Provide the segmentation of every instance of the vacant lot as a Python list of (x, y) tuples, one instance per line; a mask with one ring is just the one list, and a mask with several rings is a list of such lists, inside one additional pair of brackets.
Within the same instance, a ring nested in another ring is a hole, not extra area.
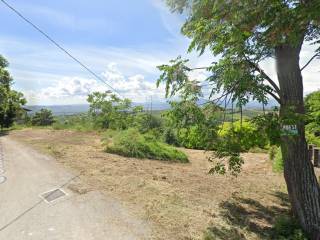
[(36, 148), (55, 157), (57, 161), (76, 172), (83, 173), (80, 177), (82, 181), (71, 184), (69, 188), (81, 194), (85, 194), (89, 191), (98, 190), (118, 198), (139, 215), (149, 220), (154, 227), (153, 231), (154, 239), (202, 239), (205, 233), (210, 229), (211, 233), (219, 237), (211, 239), (268, 239), (270, 228), (276, 216), (287, 212), (288, 206), (284, 181), (282, 176), (271, 172), (271, 165), (266, 154), (245, 154), (245, 164), (241, 175), (236, 178), (231, 176), (207, 175), (211, 165), (206, 158), (211, 154), (195, 150), (184, 150), (190, 158), (190, 164), (170, 163), (152, 160), (142, 160), (122, 157), (104, 152), (100, 141), (101, 136), (96, 133), (87, 133), (70, 131), (42, 130), (25, 129), (25, 130), (11, 132), (12, 138), (32, 145)]

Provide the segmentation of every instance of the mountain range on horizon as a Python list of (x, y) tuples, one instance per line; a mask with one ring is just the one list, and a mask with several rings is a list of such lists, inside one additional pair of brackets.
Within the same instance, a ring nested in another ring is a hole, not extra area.
[[(32, 113), (36, 112), (44, 108), (48, 109), (52, 111), (54, 115), (69, 115), (83, 113), (87, 112), (89, 109), (89, 104), (75, 104), (71, 105), (27, 105), (26, 108), (31, 110), (31, 114)], [(169, 109), (171, 105), (167, 102), (153, 102), (152, 105), (152, 110), (156, 111)], [(262, 109), (262, 105), (259, 103), (255, 101), (250, 101), (245, 107), (245, 109)], [(151, 104), (150, 102), (146, 102), (144, 103), (133, 103), (133, 106), (142, 106), (146, 110), (150, 110), (151, 108)], [(267, 108), (271, 108), (275, 106), (278, 106), (277, 102), (273, 100), (270, 100), (268, 104), (264, 107)], [(205, 102), (205, 100), (200, 100), (199, 103), (200, 104)], [(226, 107), (231, 108), (231, 104), (230, 104)]]

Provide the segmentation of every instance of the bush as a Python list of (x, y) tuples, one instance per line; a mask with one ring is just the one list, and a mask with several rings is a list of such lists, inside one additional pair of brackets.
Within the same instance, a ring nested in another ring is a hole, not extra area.
[(257, 147), (261, 148), (265, 148), (268, 144), (268, 140), (264, 133), (259, 130), (258, 129), (255, 124), (248, 121), (243, 121), (242, 126), (240, 122), (241, 121), (238, 121), (233, 123), (227, 122), (222, 125), (220, 131), (219, 130), (219, 135), (221, 138), (226, 140), (226, 144), (237, 145), (239, 145), (240, 151), (248, 151), (253, 148)]
[(133, 123), (131, 124), (133, 128), (137, 128), (141, 133), (145, 133), (151, 130), (158, 129), (160, 129), (162, 124), (161, 118), (157, 116), (147, 113), (136, 113), (138, 114), (133, 114), (131, 121)]
[(153, 135), (149, 134), (142, 135), (137, 129), (131, 128), (130, 129), (118, 132), (112, 131), (108, 133), (105, 139), (106, 149), (107, 152), (116, 154), (127, 157), (144, 158), (152, 159), (161, 160), (167, 161), (188, 162), (188, 158), (184, 153), (171, 146), (164, 143), (158, 141)]
[(306, 137), (307, 141), (309, 144), (313, 144), (317, 146), (320, 146), (320, 135), (319, 137), (320, 130), (320, 126), (315, 123), (308, 123), (310, 124), (306, 125)]
[(178, 132), (178, 138), (181, 145), (187, 148), (194, 149), (206, 149), (209, 141), (207, 138), (206, 134), (208, 130), (206, 131), (200, 126), (194, 125), (196, 126), (191, 126), (189, 129), (183, 128)]
[(177, 136), (177, 132), (174, 130), (170, 128), (166, 128), (164, 131), (163, 136), (164, 141), (168, 144), (176, 146), (180, 146), (180, 143)]
[(278, 218), (277, 218), (273, 228), (273, 239), (284, 240), (308, 240), (308, 239), (301, 228), (296, 220), (291, 218), (288, 216), (282, 216)]
[(37, 126), (48, 126), (52, 125), (55, 121), (51, 110), (45, 109), (41, 109), (40, 111), (35, 113), (35, 114), (32, 118), (31, 123), (32, 121), (32, 125)]

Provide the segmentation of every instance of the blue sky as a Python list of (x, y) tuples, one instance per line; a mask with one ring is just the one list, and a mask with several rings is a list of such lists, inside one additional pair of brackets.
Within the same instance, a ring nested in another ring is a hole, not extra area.
[[(79, 0), (57, 0), (53, 1), (33, 0), (6, 0), (12, 5), (51, 36), (58, 42), (107, 81), (124, 96), (132, 99), (137, 102), (143, 102), (151, 96), (157, 101), (164, 101), (164, 88), (156, 89), (155, 82), (159, 75), (156, 66), (165, 63), (179, 55), (185, 55), (190, 40), (180, 34), (180, 28), (183, 22), (183, 17), (170, 13), (161, 0), (107, 0)], [(0, 2), (0, 20), (2, 24), (0, 35), (0, 52), (10, 61), (10, 70), (15, 80), (15, 88), (25, 93), (30, 104), (68, 104), (85, 103), (87, 94), (93, 91), (105, 91), (106, 87), (90, 75), (42, 36), (14, 14)], [(318, 88), (316, 65), (314, 64), (305, 76), (308, 80), (305, 88), (307, 92)], [(193, 66), (206, 66), (215, 59), (209, 53), (198, 59), (196, 53), (189, 54)], [(269, 74), (275, 77), (273, 62), (267, 62), (263, 64)], [(302, 54), (302, 61), (306, 60), (312, 54), (310, 46), (306, 46)], [(202, 81), (205, 77), (205, 72), (199, 71), (191, 76)]]

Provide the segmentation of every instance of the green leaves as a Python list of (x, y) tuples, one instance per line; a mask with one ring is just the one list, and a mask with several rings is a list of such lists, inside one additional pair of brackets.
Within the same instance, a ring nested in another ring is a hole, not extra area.
[[(294, 47), (299, 46), (303, 40), (312, 41), (316, 44), (320, 44), (320, 5), (318, 0), (303, 1), (293, 0), (245, 0), (241, 1), (237, 0), (224, 1), (220, 0), (167, 0), (168, 6), (173, 10), (187, 15), (186, 21), (182, 28), (182, 33), (192, 40), (188, 51), (197, 51), (200, 55), (209, 50), (213, 55), (219, 57), (219, 61), (206, 68), (210, 74), (207, 80), (211, 88), (210, 99), (218, 95), (216, 103), (224, 101), (226, 106), (230, 101), (236, 103), (238, 107), (244, 106), (251, 100), (256, 100), (266, 105), (270, 96), (281, 103), (280, 95), (281, 91), (275, 82), (259, 67), (259, 63), (267, 58), (272, 57), (276, 47), (287, 45)], [(201, 94), (201, 90), (191, 85), (198, 86), (196, 82), (188, 78), (189, 73), (193, 69), (187, 66), (189, 60), (184, 60), (179, 57), (168, 64), (158, 67), (162, 74), (158, 81), (158, 85), (162, 82), (166, 84), (166, 98), (179, 94), (183, 100), (190, 99), (196, 100)], [(239, 171), (241, 163), (240, 156), (241, 147), (239, 143), (225, 140), (217, 142), (217, 157), (222, 158), (229, 158), (229, 168), (235, 172)], [(278, 143), (280, 131), (280, 120), (277, 114), (268, 114), (254, 120), (258, 123), (266, 125), (259, 130), (266, 132), (274, 144)], [(290, 114), (291, 110), (287, 108), (288, 113), (286, 118), (281, 120), (281, 124), (288, 124), (289, 119), (295, 122), (301, 121), (302, 116)], [(225, 164), (220, 162), (212, 171), (224, 173), (226, 169)], [(275, 135), (271, 131), (272, 126), (276, 128)], [(223, 141), (228, 142), (227, 146)]]
[(7, 61), (4, 57), (0, 55), (0, 124), (1, 128), (8, 127), (12, 125), (15, 118), (18, 114), (21, 114), (22, 110), (21, 106), (27, 103), (24, 98), (22, 93), (15, 91), (11, 89), (11, 85), (13, 80), (6, 68), (9, 65)]
[(55, 121), (51, 110), (47, 109), (41, 109), (40, 111), (35, 113), (31, 120), (32, 125), (37, 126), (48, 126), (52, 125)]
[(131, 110), (137, 112), (142, 110), (139, 108), (132, 109), (131, 104), (131, 100), (127, 99), (120, 99), (114, 94), (108, 91), (109, 92), (95, 92), (89, 95), (87, 99), (90, 105), (89, 112), (93, 118), (97, 127), (101, 128), (124, 129), (128, 128), (128, 122)]
[(197, 84), (197, 82), (190, 81), (188, 77), (188, 73), (192, 70), (185, 65), (189, 60), (182, 59), (180, 56), (175, 59), (170, 61), (168, 65), (162, 65), (157, 67), (162, 73), (157, 81), (157, 88), (161, 83), (165, 83), (166, 89), (166, 97), (171, 97), (179, 93), (183, 97), (181, 98), (187, 99), (191, 98), (196, 99), (202, 96), (201, 89)]

